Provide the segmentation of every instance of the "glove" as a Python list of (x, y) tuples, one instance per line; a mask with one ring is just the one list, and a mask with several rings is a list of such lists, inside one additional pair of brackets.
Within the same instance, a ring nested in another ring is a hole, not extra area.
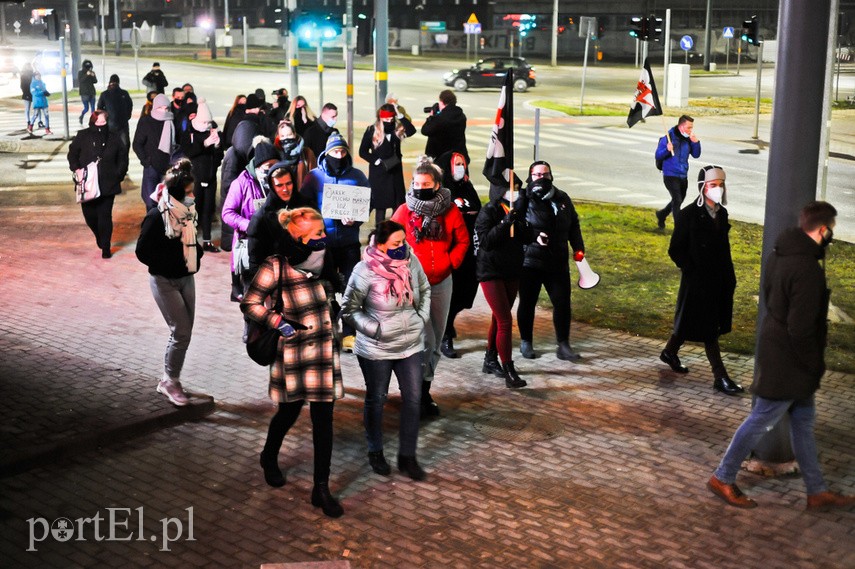
[(544, 247), (548, 246), (548, 241), (549, 237), (546, 233), (542, 232), (540, 232), (536, 239), (537, 244)]
[(509, 225), (515, 222), (519, 217), (519, 211), (515, 209), (511, 209), (505, 216), (501, 221), (501, 225)]
[(280, 332), (285, 338), (290, 338), (296, 335), (296, 331), (294, 327), (288, 322), (283, 318), (277, 328)]
[(528, 206), (528, 197), (523, 192), (519, 192), (519, 196), (515, 201), (513, 207), (514, 211), (518, 211), (520, 216), (524, 216)]

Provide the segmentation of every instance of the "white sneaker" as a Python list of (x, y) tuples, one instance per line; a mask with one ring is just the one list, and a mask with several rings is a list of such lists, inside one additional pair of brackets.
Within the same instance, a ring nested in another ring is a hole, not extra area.
[(157, 387), (157, 392), (166, 396), (172, 404), (180, 407), (188, 405), (189, 401), (186, 395), (181, 387), (180, 382), (172, 380), (160, 380)]

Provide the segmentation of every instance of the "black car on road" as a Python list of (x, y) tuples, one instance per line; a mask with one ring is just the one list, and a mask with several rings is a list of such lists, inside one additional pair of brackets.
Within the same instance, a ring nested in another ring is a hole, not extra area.
[(467, 69), (454, 70), (444, 75), (444, 83), (458, 91), (465, 91), (470, 88), (489, 87), (499, 88), (503, 85), (508, 69), (513, 69), (514, 77), (513, 87), (515, 91), (522, 92), (536, 85), (534, 68), (526, 62), (525, 58), (513, 57), (497, 57), (479, 60), (476, 64)]

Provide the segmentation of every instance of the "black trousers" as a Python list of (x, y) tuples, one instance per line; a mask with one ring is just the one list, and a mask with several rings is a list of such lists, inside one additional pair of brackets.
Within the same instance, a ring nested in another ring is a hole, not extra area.
[(666, 188), (671, 196), (671, 200), (663, 209), (659, 211), (663, 220), (668, 214), (673, 212), (675, 225), (680, 214), (682, 205), (686, 195), (689, 181), (685, 178), (681, 178), (673, 176), (664, 176), (663, 181)]
[(110, 249), (113, 229), (112, 215), (112, 211), (115, 195), (102, 196), (88, 202), (81, 204), (81, 208), (85, 222), (95, 236), (98, 247), (103, 251)]
[[(724, 377), (727, 373), (721, 355), (718, 337), (704, 342), (705, 351), (715, 378)], [(665, 347), (666, 351), (677, 356), (680, 348), (685, 342), (684, 338), (676, 334), (672, 334)]]
[(557, 342), (569, 341), (571, 314), (571, 283), (569, 269), (554, 271), (548, 271), (524, 268), (520, 277), (519, 302), (517, 313), (517, 319), (521, 340), (532, 341), (535, 310), (541, 287), (545, 287), (550, 300), (553, 306), (553, 322)]
[(216, 203), (217, 183), (215, 179), (209, 182), (204, 182), (196, 181), (194, 191), (196, 207), (199, 217), (199, 227), (201, 230), (203, 241), (211, 241), (212, 225)]
[[(329, 478), (333, 441), (333, 418), (334, 402), (310, 402), (310, 411), (314, 452), (314, 473), (313, 477), (316, 484), (328, 482)], [(279, 403), (278, 412), (272, 417), (263, 451), (267, 456), (276, 457), (278, 454), (285, 436), (297, 419), (306, 400), (299, 400), (293, 402)]]

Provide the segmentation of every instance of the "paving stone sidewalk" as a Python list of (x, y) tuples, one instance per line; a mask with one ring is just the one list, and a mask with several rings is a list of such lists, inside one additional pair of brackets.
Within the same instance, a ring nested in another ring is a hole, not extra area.
[[(337, 561), (353, 567), (561, 567), (606, 568), (855, 567), (855, 512), (806, 513), (800, 478), (766, 479), (744, 473), (739, 484), (762, 505), (748, 512), (727, 507), (708, 493), (705, 482), (750, 406), (750, 396), (730, 398), (714, 393), (701, 346), (686, 347), (684, 360), (693, 370), (686, 377), (673, 374), (656, 358), (663, 342), (574, 324), (573, 345), (586, 357), (579, 365), (558, 361), (552, 352), (550, 314), (538, 312), (535, 343), (543, 355), (538, 360), (516, 360), (530, 387), (515, 392), (480, 371), (489, 312), (481, 296), (459, 325), (462, 359), (441, 361), (434, 390), (443, 415), (422, 425), (418, 456), (430, 477), (418, 484), (395, 472), (389, 478), (374, 475), (367, 464), (362, 418), (363, 381), (354, 356), (342, 356), (347, 397), (336, 404), (332, 488), (341, 497), (346, 516), (331, 521), (310, 505), (312, 446), (307, 412), (285, 440), (280, 460), (289, 480), (283, 489), (270, 489), (264, 482), (257, 461), (273, 406), (266, 397), (266, 371), (244, 355), (238, 306), (228, 301), (228, 255), (205, 255), (197, 281), (197, 321), (185, 368), (185, 384), (203, 407), (213, 397), (214, 413), (177, 411), (154, 391), (168, 331), (151, 297), (145, 268), (134, 257), (133, 246), (143, 210), (133, 186), (116, 201), (115, 257), (103, 261), (70, 193), (47, 190), (37, 206), (12, 191), (0, 196), (0, 394), (2, 465), (12, 467), (0, 481), (0, 566), (9, 567), (259, 567), (265, 563)], [(820, 459), (829, 483), (838, 491), (855, 494), (855, 402), (850, 375), (829, 373), (817, 398)], [(399, 400), (393, 393), (386, 412), (386, 455), (396, 456)], [(725, 356), (733, 378), (748, 384), (752, 363), (748, 357)], [(28, 464), (19, 457), (39, 456)]]

